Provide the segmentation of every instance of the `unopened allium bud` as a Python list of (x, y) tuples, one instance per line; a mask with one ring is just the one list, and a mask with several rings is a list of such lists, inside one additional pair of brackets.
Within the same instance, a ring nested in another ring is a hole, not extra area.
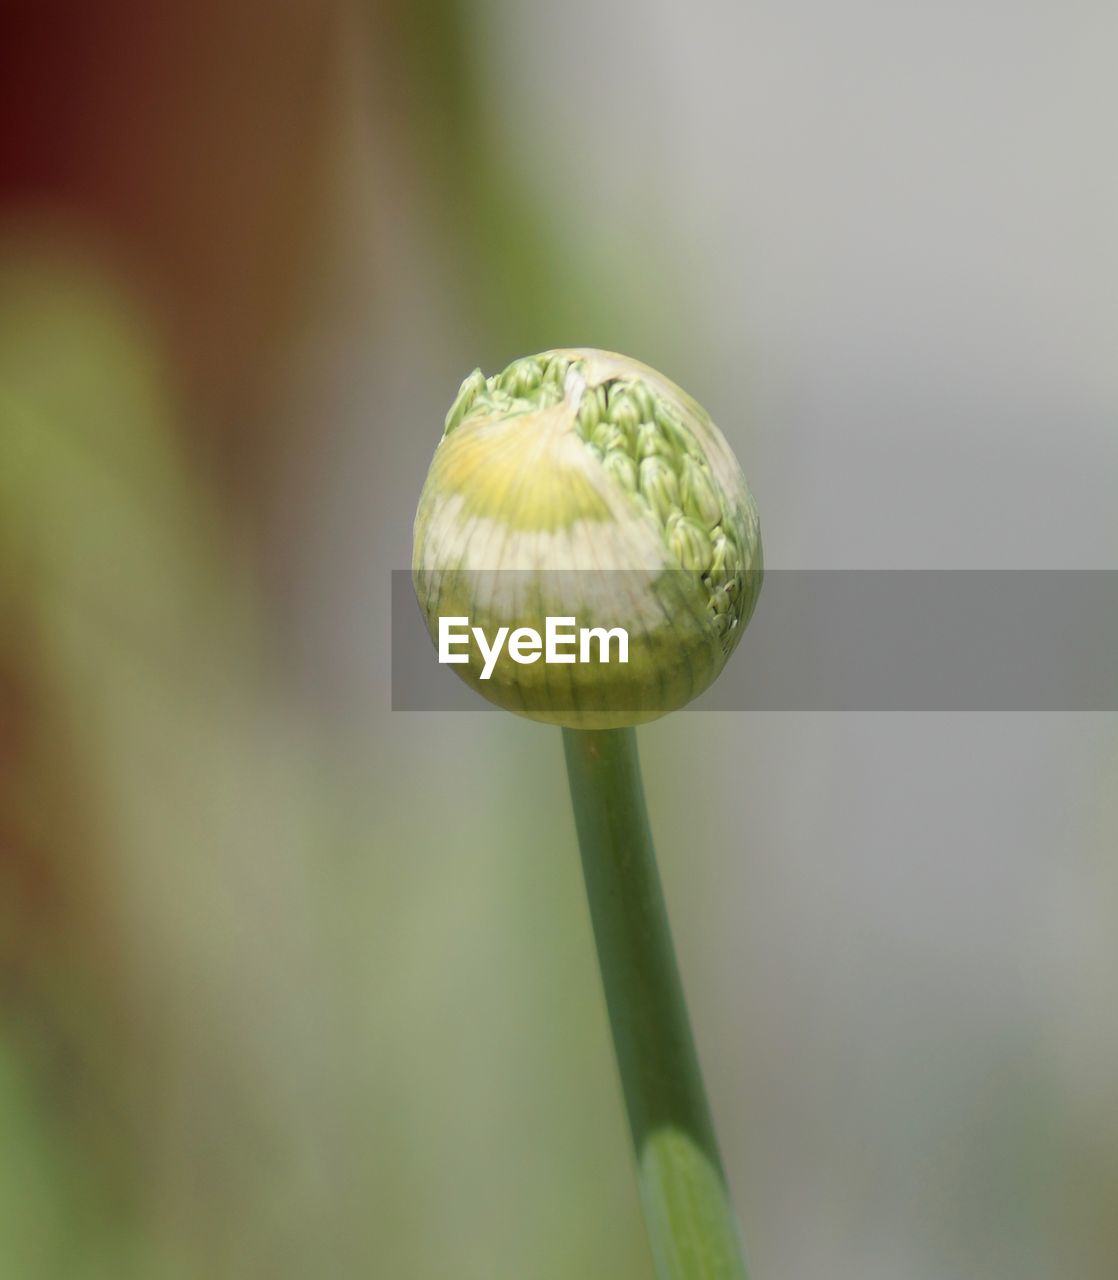
[(542, 633), (545, 617), (574, 617), (585, 627), (624, 628), (629, 636), (628, 663), (523, 664), (502, 657), (483, 681), (477, 654), (454, 669), (488, 699), (533, 718), (574, 727), (613, 727), (646, 721), (691, 701), (715, 679), (739, 640), (761, 587), (762, 551), (757, 512), (743, 474), (724, 438), (698, 403), (656, 371), (623, 356), (589, 349), (566, 349), (520, 359), (492, 378), (476, 371), (465, 380), (449, 413), (420, 500), (415, 524), (413, 578), (429, 629), (437, 637), (440, 616), (468, 617), (488, 634), (530, 626)]

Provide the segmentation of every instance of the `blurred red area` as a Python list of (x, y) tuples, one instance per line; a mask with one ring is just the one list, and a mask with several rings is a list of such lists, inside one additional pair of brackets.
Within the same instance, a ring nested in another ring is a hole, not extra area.
[[(194, 430), (220, 435), (251, 417), (270, 350), (291, 324), (312, 245), (323, 189), (324, 148), (336, 78), (338, 0), (305, 0), (277, 5), (260, 0), (116, 1), (95, 5), (46, 1), (4, 5), (0, 58), (0, 213), (8, 226), (57, 224), (92, 241), (136, 286), (163, 329), (162, 336)], [(223, 469), (236, 468), (245, 441), (227, 457), (211, 439)]]

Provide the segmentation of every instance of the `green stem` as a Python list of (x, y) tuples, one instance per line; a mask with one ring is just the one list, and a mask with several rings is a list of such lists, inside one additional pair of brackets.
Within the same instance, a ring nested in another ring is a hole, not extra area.
[(728, 1194), (690, 1028), (657, 869), (643, 792), (633, 729), (597, 731), (565, 729), (564, 746), (587, 892), (607, 1005), (636, 1158), (639, 1192), (658, 1280), (746, 1280), (736, 1217)]

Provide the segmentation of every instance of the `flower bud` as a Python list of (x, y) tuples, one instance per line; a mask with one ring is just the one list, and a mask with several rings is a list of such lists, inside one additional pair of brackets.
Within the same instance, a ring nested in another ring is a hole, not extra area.
[(603, 454), (615, 450), (624, 451), (628, 457), (629, 443), (629, 438), (622, 427), (610, 421), (598, 423), (593, 432), (591, 438), (593, 442)]
[(634, 436), (641, 418), (640, 411), (632, 396), (626, 391), (612, 399), (609, 404), (609, 415), (610, 421), (620, 427), (631, 440)]
[(636, 449), (637, 458), (642, 459), (657, 455), (674, 461), (675, 449), (660, 426), (653, 421), (647, 421), (640, 424), (637, 430)]
[(669, 517), (680, 510), (680, 495), (677, 475), (662, 457), (654, 455), (641, 460), (639, 471), (639, 488), (662, 525), (666, 523)]
[(686, 513), (709, 530), (717, 526), (722, 516), (721, 506), (717, 493), (705, 466), (690, 457), (683, 457), (680, 471), (680, 488), (682, 504)]
[(668, 544), (683, 569), (701, 572), (710, 566), (712, 559), (712, 546), (705, 530), (701, 525), (683, 515), (673, 515), (668, 522)]
[(627, 662), (560, 657), (553, 663), (504, 652), (487, 662), (475, 649), (453, 669), (490, 700), (532, 718), (568, 726), (605, 728), (640, 723), (683, 705), (704, 690), (723, 668), (752, 613), (761, 582), (762, 552), (756, 509), (739, 466), (722, 435), (697, 403), (659, 373), (626, 357), (589, 349), (564, 349), (518, 360), (493, 378), (475, 371), (463, 384), (449, 414), (420, 499), (415, 526), (412, 579), (432, 637), (439, 635), (440, 618), (466, 617), (488, 637), (528, 628), (543, 633), (547, 618), (573, 618), (580, 628), (623, 629), (628, 638)]
[(604, 456), (603, 460), (606, 470), (610, 472), (627, 493), (636, 494), (638, 486), (638, 478), (636, 465), (630, 455), (619, 448), (609, 450)]

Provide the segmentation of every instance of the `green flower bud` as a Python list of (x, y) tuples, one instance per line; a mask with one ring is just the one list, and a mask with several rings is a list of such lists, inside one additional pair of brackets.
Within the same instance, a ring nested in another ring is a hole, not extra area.
[(543, 376), (543, 366), (538, 358), (529, 358), (515, 362), (506, 369), (498, 381), (499, 387), (516, 397), (527, 397), (538, 388)]
[(680, 507), (679, 483), (676, 474), (661, 456), (652, 456), (641, 460), (639, 471), (639, 489), (663, 525), (670, 516), (679, 513)]
[(629, 454), (629, 438), (624, 430), (615, 423), (607, 421), (598, 424), (591, 436), (592, 441), (604, 454), (610, 451), (619, 450)]
[(561, 355), (552, 358), (548, 364), (544, 380), (550, 381), (561, 391), (563, 387), (570, 362), (566, 357)]
[(680, 488), (682, 501), (685, 512), (709, 530), (717, 526), (722, 517), (722, 510), (718, 495), (704, 465), (688, 457), (683, 457), (680, 471)]
[(652, 393), (644, 383), (639, 381), (632, 381), (626, 384), (627, 393), (638, 409), (640, 420), (647, 421), (655, 417), (655, 400)]
[(712, 563), (712, 546), (705, 530), (701, 525), (683, 515), (669, 517), (668, 526), (668, 539), (670, 547), (681, 567), (702, 573)]
[(609, 405), (609, 416), (611, 421), (623, 430), (630, 439), (634, 438), (641, 418), (640, 410), (632, 397), (626, 391), (613, 398)]
[(595, 430), (601, 421), (601, 408), (597, 396), (590, 394), (585, 394), (582, 398), (577, 414), (578, 429), (583, 438), (587, 440), (591, 439)]
[(457, 396), (445, 420), (445, 432), (448, 433), (454, 429), (468, 413), (476, 402), (479, 394), (486, 389), (486, 378), (480, 369), (475, 369), (462, 383)]
[(638, 427), (636, 441), (636, 453), (638, 458), (642, 459), (656, 455), (660, 456), (674, 462), (676, 451), (661, 428), (655, 422), (644, 422)]
[(628, 662), (570, 661), (558, 666), (504, 652), (488, 662), (475, 650), (454, 670), (490, 700), (534, 719), (576, 727), (612, 727), (641, 723), (687, 703), (715, 679), (742, 635), (760, 588), (763, 555), (756, 510), (744, 477), (724, 438), (701, 407), (661, 374), (624, 356), (588, 349), (564, 349), (518, 360), (496, 377), (470, 374), (452, 405), (421, 496), (415, 524), (412, 578), (433, 639), (439, 636), (440, 618), (466, 617), (488, 637), (528, 627), (543, 634), (547, 618), (575, 618), (580, 628), (623, 629), (628, 637)]
[(614, 477), (627, 493), (637, 494), (638, 480), (637, 467), (630, 455), (620, 448), (615, 448), (606, 453), (603, 460), (606, 468)]
[(709, 576), (712, 586), (719, 588), (734, 580), (743, 567), (741, 557), (735, 544), (719, 525), (711, 533), (712, 555)]

